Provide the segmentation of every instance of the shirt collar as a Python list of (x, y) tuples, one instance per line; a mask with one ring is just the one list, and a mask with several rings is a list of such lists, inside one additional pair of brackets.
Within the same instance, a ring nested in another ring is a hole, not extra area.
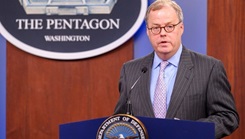
[[(175, 54), (169, 59), (167, 61), (173, 65), (173, 66), (178, 67), (179, 61), (180, 61), (180, 57), (182, 52), (182, 46), (183, 48), (182, 43), (179, 48)], [(154, 54), (153, 69), (154, 69), (158, 67), (162, 61), (157, 55), (155, 51)]]

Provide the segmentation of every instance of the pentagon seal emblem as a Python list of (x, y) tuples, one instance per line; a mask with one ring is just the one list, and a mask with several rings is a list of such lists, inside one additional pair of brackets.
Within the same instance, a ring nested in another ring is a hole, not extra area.
[(110, 117), (105, 120), (99, 128), (96, 137), (96, 139), (148, 139), (148, 136), (147, 131), (145, 127), (141, 121), (137, 118), (133, 116), (124, 114), (119, 114)]
[(1, 0), (0, 11), (0, 32), (7, 40), (20, 49), (34, 55), (50, 59), (69, 60), (81, 59), (93, 57), (106, 53), (115, 49), (133, 37), (143, 23), (147, 7), (147, 0), (10, 0)]

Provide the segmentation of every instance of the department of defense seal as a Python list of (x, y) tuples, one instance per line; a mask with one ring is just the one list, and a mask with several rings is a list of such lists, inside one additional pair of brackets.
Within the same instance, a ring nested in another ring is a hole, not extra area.
[(109, 117), (105, 120), (99, 128), (96, 137), (96, 139), (148, 139), (148, 136), (147, 131), (142, 122), (137, 118), (133, 116), (124, 114), (120, 114)]

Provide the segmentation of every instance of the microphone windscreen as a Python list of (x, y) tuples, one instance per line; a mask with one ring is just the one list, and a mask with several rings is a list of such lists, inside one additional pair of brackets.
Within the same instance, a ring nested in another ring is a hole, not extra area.
[(143, 72), (141, 73), (146, 73), (148, 69), (146, 68), (148, 67), (143, 67), (141, 71)]

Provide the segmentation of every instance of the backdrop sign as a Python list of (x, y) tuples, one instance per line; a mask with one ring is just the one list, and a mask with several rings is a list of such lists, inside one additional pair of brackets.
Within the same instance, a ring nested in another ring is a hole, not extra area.
[(134, 35), (139, 28), (143, 21), (147, 7), (147, 0), (64, 0), (2, 0), (0, 7), (0, 31), (7, 40), (19, 48), (25, 51), (35, 55), (47, 58), (64, 60), (88, 58), (105, 53), (116, 48), (125, 42)]

